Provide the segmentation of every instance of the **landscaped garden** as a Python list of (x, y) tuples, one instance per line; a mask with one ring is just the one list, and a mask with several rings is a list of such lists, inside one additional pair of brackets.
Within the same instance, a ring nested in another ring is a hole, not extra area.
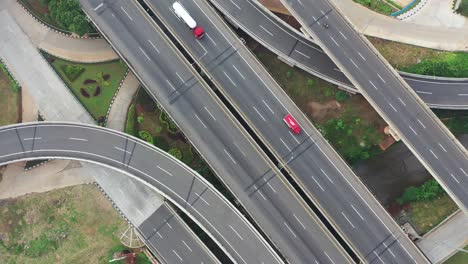
[(78, 99), (88, 111), (94, 119), (101, 123), (105, 122), (105, 117), (112, 99), (128, 69), (125, 63), (120, 60), (93, 64), (77, 63), (64, 60), (44, 53), (44, 55), (54, 69)]
[(353, 0), (353, 1), (362, 5), (372, 10), (382, 14), (389, 15), (392, 13), (402, 9), (402, 7), (390, 0)]
[(20, 0), (21, 3), (34, 15), (39, 19), (45, 23), (60, 30), (73, 32), (81, 36), (87, 33), (96, 33), (96, 31), (89, 21), (87, 21), (86, 17), (79, 4), (79, 0)]
[(61, 189), (39, 194), (33, 194), (11, 199), (0, 200), (0, 263), (11, 264), (15, 263), (32, 264), (67, 263), (108, 263), (109, 257), (120, 244), (119, 237), (127, 226), (126, 222), (112, 206), (110, 202), (101, 193), (95, 185), (81, 185)]
[(21, 110), (21, 99), (20, 86), (13, 78), (4, 65), (0, 62), (0, 104), (2, 107), (2, 113), (0, 116), (0, 126), (17, 123), (21, 122), (20, 118)]

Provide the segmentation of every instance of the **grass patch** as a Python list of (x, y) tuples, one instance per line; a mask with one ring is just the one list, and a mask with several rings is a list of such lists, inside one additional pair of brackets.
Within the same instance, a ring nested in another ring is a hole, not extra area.
[(45, 193), (29, 195), (14, 199), (0, 200), (0, 208), (2, 216), (0, 220), (0, 233), (2, 237), (0, 244), (0, 263), (33, 263), (37, 264), (48, 263), (107, 263), (108, 259), (107, 254), (108, 250), (119, 245), (119, 231), (123, 231), (126, 226), (125, 220), (120, 217), (111, 204), (100, 192), (95, 185), (81, 185), (61, 189)]
[(53, 56), (48, 54), (44, 53), (45, 56), (54, 69), (78, 99), (89, 112), (95, 120), (100, 121), (106, 116), (107, 111), (112, 99), (124, 76), (127, 71), (127, 65), (121, 60), (92, 64), (70, 62)]
[(462, 15), (468, 17), (468, 0), (462, 0), (460, 4), (458, 9), (456, 11)]
[(21, 96), (19, 92), (16, 88), (20, 88), (13, 79), (8, 71), (7, 71), (5, 66), (0, 62), (0, 65), (2, 69), (0, 72), (0, 104), (2, 107), (2, 112), (0, 115), (0, 126), (17, 123), (21, 121), (20, 116)]
[(459, 208), (457, 206), (447, 194), (443, 194), (438, 197), (432, 200), (426, 201), (421, 201), (413, 202), (409, 203), (409, 214), (410, 220), (417, 232), (421, 235), (425, 234), (440, 223), (450, 215), (455, 212)]
[[(386, 1), (392, 4), (391, 5), (381, 0), (353, 0), (353, 1), (362, 5), (374, 11), (382, 14), (389, 15), (394, 12), (400, 9), (402, 9), (402, 7), (392, 1)], [(395, 6), (397, 8), (392, 7), (392, 5)]]
[(288, 65), (278, 60), (276, 56), (263, 47), (259, 45), (246, 36), (242, 36), (247, 40), (248, 45), (266, 67), (270, 73), (285, 91), (298, 106), (320, 130), (325, 137), (346, 160), (352, 164), (360, 160), (368, 158), (381, 151), (377, 146), (383, 140), (384, 136), (383, 129), (386, 124), (361, 95), (354, 95), (352, 96), (333, 85), (297, 68), (292, 68)]
[[(464, 264), (468, 263), (468, 253), (464, 252), (458, 252), (458, 253), (454, 255), (446, 261), (445, 260), (444, 264)], [(468, 250), (468, 246), (467, 246), (463, 249)]]

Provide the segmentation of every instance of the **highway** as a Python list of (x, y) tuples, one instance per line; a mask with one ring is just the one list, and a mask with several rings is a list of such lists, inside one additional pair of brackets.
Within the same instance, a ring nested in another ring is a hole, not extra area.
[(213, 186), (197, 173), (181, 162), (165, 152), (140, 140), (123, 133), (100, 127), (75, 123), (55, 122), (39, 122), (37, 123), (25, 123), (6, 126), (0, 128), (0, 166), (14, 162), (25, 160), (42, 159), (72, 159), (96, 163), (120, 171), (152, 188), (174, 204), (200, 226), (228, 254), (232, 254), (230, 258), (239, 263), (281, 263), (275, 256), (256, 230), (244, 216)]
[[(314, 75), (337, 85), (343, 87), (352, 92), (359, 92), (333, 62), (313, 40), (302, 33), (294, 29), (268, 10), (255, 0), (238, 0), (234, 2), (229, 0), (209, 0), (212, 4), (224, 14), (228, 19), (254, 39), (289, 63), (298, 67)], [(454, 78), (435, 78), (431, 76), (415, 75), (402, 72), (399, 72), (404, 79), (431, 108), (452, 109), (468, 109), (468, 79)]]
[[(211, 90), (198, 75), (159, 31), (134, 1), (114, 1), (110, 3), (96, 0), (81, 0), (84, 10), (135, 73), (153, 98), (170, 114), (187, 137), (245, 209), (276, 248), (292, 263), (303, 263), (315, 259), (322, 262), (350, 263), (350, 258), (294, 190), (282, 177), (277, 177), (280, 173), (227, 110), (219, 101)], [(275, 255), (263, 256), (252, 253), (256, 248), (250, 244), (252, 251), (245, 255), (233, 254), (238, 263), (270, 263), (281, 262)], [(245, 241), (243, 234), (239, 231), (238, 240)], [(258, 186), (268, 186), (260, 191)], [(263, 176), (264, 182), (256, 181)], [(191, 32), (184, 28), (184, 32)]]
[[(235, 108), (281, 161), (280, 166), (286, 166), (295, 180), (328, 219), (335, 228), (365, 262), (406, 263), (423, 263), (427, 261), (424, 257), (346, 164), (325, 140), (254, 57), (206, 2), (199, 0), (185, 0), (181, 2), (201, 26), (205, 29), (206, 37), (199, 41), (195, 41), (193, 36), (171, 11), (170, 1), (158, 0), (146, 0), (171, 32), (190, 53)], [(297, 119), (303, 130), (297, 137), (287, 128), (282, 119), (286, 113), (290, 113)], [(258, 178), (259, 182), (265, 181), (265, 177)], [(262, 185), (263, 191), (269, 187)]]
[[(463, 211), (467, 212), (468, 200), (468, 158), (466, 150), (454, 136), (389, 64), (385, 60), (365, 38), (355, 31), (353, 27), (329, 1), (323, 0), (281, 0), (290, 11), (313, 37), (362, 93), (369, 102), (390, 125), (425, 167), (439, 182)], [(330, 26), (325, 28), (325, 23)]]
[(143, 236), (147, 245), (153, 253), (154, 252), (161, 264), (183, 263), (216, 264), (221, 263), (194, 233), (188, 227), (168, 203), (164, 203), (161, 207), (156, 210), (148, 219), (138, 226), (138, 230)]

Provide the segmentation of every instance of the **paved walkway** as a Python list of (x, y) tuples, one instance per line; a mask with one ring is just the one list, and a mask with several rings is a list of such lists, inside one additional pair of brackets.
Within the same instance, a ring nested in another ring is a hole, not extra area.
[[(335, 4), (353, 24), (358, 31), (366, 35), (413, 45), (418, 46), (442, 50), (455, 51), (468, 51), (468, 24), (466, 20), (463, 24), (459, 23), (452, 23), (458, 27), (436, 26), (432, 26), (403, 21), (374, 12), (361, 5), (350, 0), (332, 0)], [(284, 7), (278, 6), (279, 0), (257, 0), (268, 8), (271, 6), (273, 11), (289, 14)]]
[(133, 72), (129, 71), (128, 75), (127, 75), (111, 108), (107, 122), (107, 127), (116, 130), (120, 131), (124, 131), (127, 115), (127, 111), (132, 101), (133, 97), (137, 90), (140, 84)]
[(113, 50), (111, 46), (103, 39), (79, 39), (64, 35), (48, 29), (48, 28), (38, 22), (29, 14), (14, 0), (0, 0), (0, 10), (8, 10), (9, 12), (29, 38), (35, 46), (48, 52), (58, 57), (73, 61), (88, 62), (100, 62), (118, 59), (118, 55)]
[(454, 216), (449, 219), (433, 231), (425, 235), (424, 238), (416, 242), (417, 244), (429, 259), (433, 263), (441, 263), (458, 251), (453, 248), (462, 248), (468, 244), (468, 216), (459, 210)]
[(457, 28), (462, 30), (464, 29), (468, 30), (468, 18), (458, 14), (453, 11), (452, 7), (454, 4), (455, 0), (427, 0), (427, 3), (419, 10), (414, 14), (408, 18), (404, 19), (404, 21), (420, 25), (448, 27), (449, 28)]

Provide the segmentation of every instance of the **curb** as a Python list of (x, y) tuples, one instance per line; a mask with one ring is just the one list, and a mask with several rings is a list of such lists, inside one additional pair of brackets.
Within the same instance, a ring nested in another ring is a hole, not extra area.
[(411, 8), (405, 12), (397, 16), (395, 17), (400, 20), (404, 20), (409, 18), (416, 14), (419, 11), (426, 5), (429, 0), (423, 0), (420, 2), (415, 6)]

